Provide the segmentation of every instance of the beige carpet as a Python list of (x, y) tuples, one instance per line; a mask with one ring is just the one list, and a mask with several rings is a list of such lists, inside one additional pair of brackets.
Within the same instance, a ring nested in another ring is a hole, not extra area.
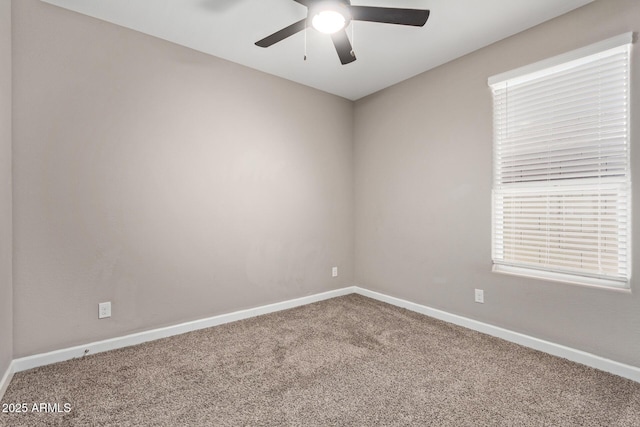
[(640, 384), (354, 294), (310, 305), (136, 346), (70, 361), (15, 374), (2, 403), (36, 403), (58, 403), (62, 411), (66, 402), (72, 406), (69, 413), (0, 414), (0, 425), (15, 426), (63, 425), (84, 426), (255, 426), (312, 425), (521, 426), (640, 426)]

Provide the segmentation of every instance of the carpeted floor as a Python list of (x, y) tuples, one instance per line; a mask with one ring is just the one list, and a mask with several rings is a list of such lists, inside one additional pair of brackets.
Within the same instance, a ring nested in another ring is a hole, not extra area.
[[(349, 295), (289, 310), (15, 374), (2, 403), (27, 403), (31, 412), (33, 403), (58, 403), (61, 413), (0, 414), (0, 426), (72, 425), (77, 426), (288, 426), (376, 425), (459, 426), (640, 426), (640, 384), (358, 295)], [(66, 414), (64, 403), (72, 406)]]

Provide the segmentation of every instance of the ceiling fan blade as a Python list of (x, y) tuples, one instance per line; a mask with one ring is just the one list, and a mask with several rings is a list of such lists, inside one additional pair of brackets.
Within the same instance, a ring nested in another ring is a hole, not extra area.
[(353, 20), (365, 21), (383, 23), (416, 26), (423, 26), (426, 22), (430, 14), (430, 10), (390, 8), (379, 7), (359, 6), (351, 6), (350, 11)]
[(338, 55), (342, 64), (345, 65), (352, 62), (356, 60), (355, 54), (353, 54), (352, 47), (347, 35), (345, 28), (335, 33), (331, 34), (331, 37), (335, 47)]
[(309, 7), (309, 6), (312, 2), (312, 0), (294, 0), (294, 1), (303, 5)]
[(255, 43), (255, 45), (265, 48), (270, 46), (291, 36), (300, 31), (304, 30), (307, 26), (307, 19), (305, 18), (268, 36), (261, 40)]

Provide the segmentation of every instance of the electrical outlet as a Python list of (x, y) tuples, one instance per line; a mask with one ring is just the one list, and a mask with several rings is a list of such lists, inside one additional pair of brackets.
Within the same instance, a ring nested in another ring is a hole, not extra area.
[(475, 302), (478, 303), (484, 303), (484, 291), (481, 289), (475, 289)]
[(111, 302), (105, 302), (103, 303), (99, 303), (99, 319), (111, 317)]
[(338, 268), (337, 266), (332, 268), (332, 277), (337, 277), (338, 275)]

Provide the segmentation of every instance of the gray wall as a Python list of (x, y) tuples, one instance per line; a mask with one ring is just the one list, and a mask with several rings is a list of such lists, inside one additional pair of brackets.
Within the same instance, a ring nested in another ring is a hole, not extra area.
[[(352, 174), (353, 106), (352, 102), (34, 0), (14, 1), (14, 286), (15, 358), (27, 355), (340, 288), (353, 283), (353, 193)], [(97, 320), (97, 303), (112, 301), (113, 318)], [(339, 278), (331, 279), (331, 266), (339, 266)]]
[[(355, 108), (356, 283), (368, 288), (630, 364), (640, 367), (640, 258), (634, 256), (632, 294), (500, 275), (491, 273), (492, 100), (486, 79), (490, 76), (626, 32), (640, 30), (640, 3), (636, 0), (601, 0), (568, 14), (358, 101)], [(636, 180), (640, 175), (638, 137), (640, 130), (640, 56), (636, 44), (633, 65), (633, 113), (637, 116), (632, 122), (632, 171)], [(474, 304), (473, 288), (485, 289), (485, 304)], [(634, 212), (640, 212), (640, 185), (634, 185)], [(640, 249), (640, 227), (635, 227), (632, 244)]]
[(11, 175), (11, 0), (0, 0), (0, 379), (4, 375), (12, 359), (13, 347), (12, 328), (12, 228)]

